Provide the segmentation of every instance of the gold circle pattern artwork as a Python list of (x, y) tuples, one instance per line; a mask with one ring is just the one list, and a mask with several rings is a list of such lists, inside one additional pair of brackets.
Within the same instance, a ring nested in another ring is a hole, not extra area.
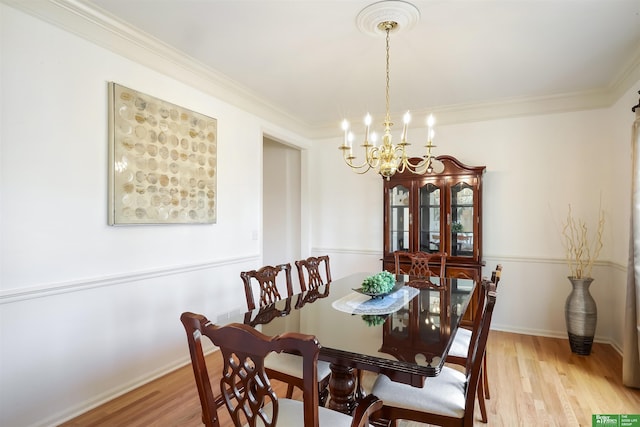
[(217, 120), (145, 94), (110, 82), (110, 138), (111, 148), (110, 207), (109, 224), (216, 223), (217, 170)]

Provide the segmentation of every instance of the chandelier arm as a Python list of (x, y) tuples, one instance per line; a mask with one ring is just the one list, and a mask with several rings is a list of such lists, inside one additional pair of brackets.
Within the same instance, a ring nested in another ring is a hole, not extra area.
[(376, 147), (374, 146), (367, 150), (366, 153), (367, 161), (371, 168), (377, 168), (380, 163), (381, 159), (381, 149), (380, 147)]
[[(373, 167), (368, 163), (366, 162), (360, 165), (353, 165), (352, 160), (347, 158), (349, 157), (345, 157), (345, 163), (350, 167), (352, 171), (358, 174), (364, 174), (369, 171)], [(360, 170), (364, 168), (367, 168), (363, 170)]]
[(355, 171), (359, 170), (366, 167), (368, 172), (369, 169), (371, 169), (371, 165), (367, 162), (366, 161), (363, 163), (359, 165), (354, 165), (353, 162), (354, 157), (346, 156), (345, 154), (344, 159), (345, 163), (351, 168)]
[[(347, 153), (348, 150), (344, 150), (343, 155), (344, 160), (347, 165), (353, 169), (357, 173), (362, 174), (373, 168), (377, 167), (380, 161), (379, 151), (378, 147), (373, 147), (370, 149), (365, 151), (365, 159), (363, 163), (359, 165), (354, 165), (353, 161), (356, 157), (351, 154), (351, 152)], [(363, 172), (357, 172), (361, 169), (366, 167), (367, 169)]]
[(407, 157), (404, 162), (406, 163), (406, 169), (410, 171), (415, 174), (423, 174), (428, 171), (432, 166), (432, 161), (434, 158), (434, 156), (429, 155), (427, 156), (423, 156), (422, 160), (415, 164), (411, 162)]
[(372, 169), (370, 165), (368, 168), (362, 171), (361, 171), (357, 169), (352, 169), (352, 170), (354, 173), (362, 175), (366, 173), (371, 169)]
[(414, 164), (407, 158), (405, 161), (408, 167), (414, 168), (418, 168), (422, 167), (425, 163), (429, 163), (433, 157), (434, 156), (422, 156), (420, 161)]
[(398, 167), (397, 168), (396, 172), (398, 173), (402, 173), (406, 170), (408, 169), (405, 161), (401, 161)]

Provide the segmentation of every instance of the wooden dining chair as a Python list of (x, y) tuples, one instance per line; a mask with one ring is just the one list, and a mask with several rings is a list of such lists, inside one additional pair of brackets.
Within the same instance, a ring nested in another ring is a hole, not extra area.
[(474, 422), (474, 410), (476, 395), (478, 389), (483, 357), (485, 351), (494, 307), (497, 296), (494, 283), (487, 282), (486, 295), (481, 312), (481, 320), (475, 325), (470, 356), (463, 372), (452, 367), (445, 366), (438, 376), (427, 378), (422, 388), (416, 388), (409, 385), (391, 381), (386, 375), (378, 375), (371, 392), (384, 402), (382, 409), (373, 415), (374, 419), (388, 421), (390, 426), (397, 426), (397, 420), (409, 420), (417, 422), (442, 426), (472, 427)]
[[(477, 289), (477, 297), (475, 302), (476, 306), (470, 328), (460, 327), (456, 330), (452, 344), (445, 360), (448, 363), (465, 366), (469, 363), (468, 353), (473, 339), (473, 335), (482, 319), (482, 314), (481, 310), (484, 305), (488, 287), (491, 282), (485, 277)], [(477, 398), (482, 422), (486, 423), (488, 419), (486, 409), (485, 395), (483, 386), (484, 382), (485, 370), (481, 369), (480, 378), (478, 382)], [(483, 360), (483, 366), (484, 368), (484, 358)]]
[(497, 268), (492, 272), (491, 281), (497, 285), (495, 286), (497, 286), (501, 278), (502, 266), (503, 265), (499, 264), (495, 267)]
[(433, 276), (444, 276), (446, 269), (446, 260), (447, 254), (444, 252), (430, 253), (418, 251), (419, 252), (394, 251), (395, 269), (395, 274), (403, 274), (426, 277)]
[(309, 257), (305, 259), (295, 261), (298, 273), (301, 290), (305, 291), (318, 288), (331, 282), (330, 262), (328, 254), (317, 257)]
[(394, 265), (395, 271), (393, 272), (397, 275), (402, 274), (408, 274), (408, 270), (411, 262), (408, 251), (393, 251), (394, 259)]
[[(483, 373), (482, 378), (483, 382), (484, 396), (486, 399), (490, 399), (490, 393), (488, 380), (487, 365), (487, 357), (486, 353), (483, 362)], [(492, 273), (491, 280), (497, 287), (501, 278), (501, 274), (503, 267), (501, 264), (497, 264), (496, 268)]]
[[(309, 257), (306, 259), (295, 261), (298, 272), (300, 285), (303, 292), (300, 296), (295, 308), (300, 308), (305, 304), (329, 295), (329, 286), (331, 282), (330, 262), (328, 254), (317, 257)], [(365, 394), (362, 383), (362, 370), (355, 370), (354, 375), (356, 382), (356, 400), (361, 399)], [(324, 284), (325, 288), (321, 294), (319, 290)]]
[(258, 286), (259, 306), (262, 307), (271, 304), (283, 298), (278, 286), (279, 276), (280, 272), (284, 271), (286, 293), (285, 297), (293, 296), (293, 288), (291, 276), (291, 264), (287, 263), (274, 266), (268, 265), (257, 270), (245, 271), (240, 273), (241, 280), (243, 280), (248, 311), (256, 308), (254, 292), (254, 286)]
[[(456, 330), (451, 348), (446, 358), (446, 362), (464, 366), (467, 362), (472, 339), (473, 326), (471, 329), (460, 328)], [(485, 400), (490, 398), (489, 390), (487, 364), (487, 355), (485, 354), (482, 363), (483, 367), (481, 372), (480, 385), (481, 389), (478, 392), (478, 398), (482, 421), (487, 422), (487, 416)], [(497, 287), (503, 265), (498, 264), (496, 268), (492, 273), (490, 282)], [(476, 304), (480, 308), (483, 303), (483, 295), (481, 291)], [(474, 326), (478, 321), (478, 308), (476, 308), (475, 313), (476, 314), (472, 322)]]
[[(265, 266), (257, 270), (241, 272), (240, 276), (243, 280), (248, 310), (256, 310), (254, 287), (258, 286), (259, 302), (260, 311), (271, 308), (279, 300), (283, 298), (278, 288), (278, 278), (280, 273), (284, 271), (285, 279), (286, 298), (293, 297), (293, 290), (291, 274), (291, 263), (274, 266)], [(270, 377), (288, 384), (286, 398), (292, 398), (295, 386), (301, 390), (303, 386), (302, 365), (302, 359), (297, 355), (286, 353), (273, 353), (267, 357), (265, 369)], [(330, 363), (320, 360), (317, 365), (318, 370), (317, 374), (320, 403), (323, 407), (329, 395)], [(271, 309), (270, 312), (262, 316), (274, 315)], [(261, 313), (256, 314), (257, 318)]]
[(299, 295), (296, 304), (296, 309), (302, 308), (305, 304), (315, 302), (317, 299), (329, 296), (330, 291), (331, 275), (328, 255), (318, 257), (310, 257), (306, 259), (295, 261), (298, 273), (300, 286), (302, 291)]
[[(235, 323), (224, 326), (214, 325), (201, 315), (185, 312), (181, 317), (187, 336), (194, 374), (202, 408), (202, 420), (206, 427), (221, 427), (217, 409), (224, 405), (229, 413), (234, 426), (265, 427), (277, 426), (334, 427), (361, 427), (369, 425), (369, 416), (383, 405), (373, 394), (369, 396), (357, 408), (353, 417), (320, 406), (317, 386), (317, 365), (320, 345), (314, 336), (295, 333), (288, 333), (270, 337), (245, 324)], [(303, 361), (303, 401), (277, 397), (271, 385), (265, 362), (266, 356), (273, 353), (296, 352)], [(218, 397), (212, 387), (202, 346), (202, 336), (206, 336), (222, 353), (223, 366)]]

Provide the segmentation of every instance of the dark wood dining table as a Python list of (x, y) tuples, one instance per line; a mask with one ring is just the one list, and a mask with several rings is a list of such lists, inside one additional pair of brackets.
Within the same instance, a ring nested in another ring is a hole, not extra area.
[(319, 359), (331, 362), (330, 398), (328, 407), (348, 413), (353, 411), (361, 394), (357, 389), (354, 369), (384, 374), (393, 380), (419, 387), (423, 386), (425, 378), (438, 375), (443, 366), (456, 330), (472, 296), (476, 283), (469, 279), (430, 277), (418, 278), (405, 275), (396, 275), (396, 285), (390, 294), (376, 299), (361, 292), (361, 285), (364, 279), (376, 272), (350, 274), (317, 289), (290, 296), (268, 306), (245, 312), (227, 313), (217, 318), (215, 324), (237, 322), (250, 324), (268, 335), (296, 332), (315, 335), (322, 346)]

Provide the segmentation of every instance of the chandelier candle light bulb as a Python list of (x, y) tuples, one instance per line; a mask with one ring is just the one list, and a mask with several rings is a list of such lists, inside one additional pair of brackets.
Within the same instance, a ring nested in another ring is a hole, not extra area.
[(344, 140), (342, 148), (346, 148), (348, 147), (347, 142), (348, 144), (348, 139), (349, 123), (345, 118), (342, 122), (342, 129), (344, 132)]
[(365, 118), (366, 133), (365, 138), (365, 144), (368, 144), (369, 138), (369, 136), (370, 126), (372, 122), (372, 118), (370, 114), (368, 112)]
[(427, 119), (428, 133), (428, 141), (432, 141), (434, 134), (434, 132), (433, 127), (435, 123), (435, 119), (433, 115), (431, 114), (430, 114)]
[(406, 145), (407, 143), (407, 137), (408, 125), (411, 119), (411, 117), (409, 111), (408, 111), (404, 114), (403, 119), (403, 125), (404, 123), (401, 140), (401, 144)]

